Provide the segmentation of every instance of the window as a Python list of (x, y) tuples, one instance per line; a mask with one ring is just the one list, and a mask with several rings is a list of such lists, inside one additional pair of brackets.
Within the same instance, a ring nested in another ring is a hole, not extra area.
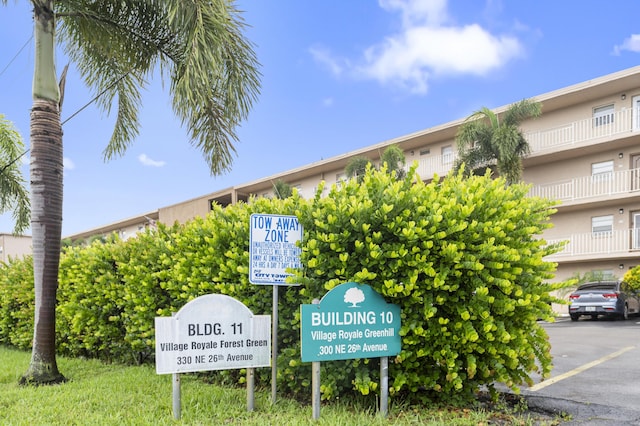
[(597, 235), (610, 234), (613, 229), (613, 215), (602, 216), (592, 217), (592, 234)]
[(603, 161), (605, 162), (592, 163), (591, 167), (592, 179), (593, 182), (600, 182), (607, 181), (611, 180), (613, 173), (614, 167), (613, 160)]
[(610, 124), (614, 122), (614, 105), (612, 104), (610, 105), (594, 108), (593, 113), (593, 117), (594, 127), (602, 126), (605, 125)]
[(451, 164), (453, 161), (453, 150), (451, 145), (442, 147), (441, 151), (442, 159), (442, 164), (446, 164), (444, 165)]
[(614, 270), (593, 270), (592, 273), (594, 277), (600, 277), (601, 280), (611, 280), (616, 279), (615, 275), (613, 271)]
[(636, 250), (640, 249), (640, 212), (632, 212), (633, 222), (633, 244), (632, 249)]
[(430, 149), (428, 148), (424, 148), (426, 149), (421, 149), (419, 152), (420, 155), (423, 156), (421, 155), (426, 155), (430, 154)]

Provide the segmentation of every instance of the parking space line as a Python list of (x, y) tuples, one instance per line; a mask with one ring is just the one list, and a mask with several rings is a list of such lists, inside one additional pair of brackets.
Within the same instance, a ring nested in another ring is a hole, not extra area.
[(590, 368), (612, 359), (619, 356), (624, 353), (630, 350), (635, 348), (635, 346), (628, 346), (608, 355), (591, 362), (583, 365), (570, 371), (551, 378), (528, 388), (529, 391), (534, 392), (567, 378), (571, 377), (580, 373)]

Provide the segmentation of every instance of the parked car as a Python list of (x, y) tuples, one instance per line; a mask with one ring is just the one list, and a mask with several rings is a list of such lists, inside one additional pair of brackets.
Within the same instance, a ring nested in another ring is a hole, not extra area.
[(616, 317), (627, 320), (630, 315), (636, 315), (640, 314), (640, 292), (630, 289), (627, 283), (623, 281), (598, 281), (596, 282), (591, 282), (580, 285), (569, 297), (570, 301), (569, 312), (572, 321), (577, 321), (580, 316), (590, 316), (595, 319), (600, 315)]

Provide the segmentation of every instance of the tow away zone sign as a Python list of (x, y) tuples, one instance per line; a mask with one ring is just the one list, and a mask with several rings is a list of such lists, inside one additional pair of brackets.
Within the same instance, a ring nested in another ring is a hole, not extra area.
[(250, 247), (249, 251), (250, 257), (249, 280), (252, 284), (286, 285), (285, 280), (291, 274), (286, 272), (287, 268), (298, 269), (302, 267), (300, 260), (301, 249), (296, 244), (302, 237), (303, 229), (296, 216), (264, 214), (251, 214), (250, 219)]

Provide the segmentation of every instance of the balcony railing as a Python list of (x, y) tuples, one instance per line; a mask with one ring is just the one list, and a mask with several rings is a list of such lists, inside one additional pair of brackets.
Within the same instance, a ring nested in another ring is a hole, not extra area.
[(633, 192), (640, 191), (640, 168), (573, 178), (569, 180), (533, 186), (528, 195), (535, 196), (563, 201), (582, 200), (595, 197), (610, 196), (618, 194), (627, 194)]
[(630, 229), (599, 233), (575, 234), (565, 238), (551, 240), (547, 240), (548, 244), (552, 244), (567, 240), (567, 242), (562, 251), (550, 256), (551, 258), (572, 256), (589, 255), (623, 254), (636, 250), (640, 250), (640, 228)]
[(632, 132), (639, 129), (634, 129), (634, 109), (630, 108), (612, 113), (604, 117), (594, 117), (577, 121), (564, 125), (549, 129), (533, 132), (529, 132), (525, 133), (525, 137), (529, 144), (533, 153), (568, 145), (575, 145), (605, 137), (610, 137)]
[[(588, 118), (548, 129), (532, 132), (525, 132), (525, 137), (530, 145), (532, 154), (562, 147), (574, 147), (587, 144), (600, 138), (618, 136), (630, 133), (634, 131), (640, 131), (640, 116), (640, 109), (629, 108), (603, 116)], [(447, 174), (452, 168), (458, 153), (452, 155), (434, 156), (418, 160), (419, 164), (417, 172), (424, 179), (429, 178), (435, 174), (442, 176)], [(409, 167), (413, 161), (408, 161)], [(636, 116), (634, 120), (634, 111)]]
[[(436, 174), (440, 176), (446, 175), (452, 169), (457, 157), (457, 153), (447, 155), (443, 156), (442, 155), (430, 157), (419, 160), (418, 164), (417, 173), (422, 179), (430, 179)], [(411, 161), (407, 161), (407, 166), (411, 166)]]

